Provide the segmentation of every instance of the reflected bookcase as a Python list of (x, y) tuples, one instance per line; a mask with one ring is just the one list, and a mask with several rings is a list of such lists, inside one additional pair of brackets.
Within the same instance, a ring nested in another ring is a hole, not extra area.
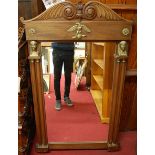
[(109, 42), (94, 42), (92, 43), (91, 54), (91, 88), (90, 90), (98, 112), (102, 123), (109, 123), (110, 106), (112, 89), (112, 85), (113, 69), (113, 57), (115, 49), (115, 43)]

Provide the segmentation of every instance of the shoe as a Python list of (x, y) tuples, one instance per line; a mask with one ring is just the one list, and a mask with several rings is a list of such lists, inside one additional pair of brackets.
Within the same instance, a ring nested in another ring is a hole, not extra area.
[(55, 108), (57, 111), (61, 110), (61, 100), (56, 100), (55, 107)]
[(65, 103), (69, 106), (73, 106), (73, 104), (69, 97), (65, 97), (64, 99)]

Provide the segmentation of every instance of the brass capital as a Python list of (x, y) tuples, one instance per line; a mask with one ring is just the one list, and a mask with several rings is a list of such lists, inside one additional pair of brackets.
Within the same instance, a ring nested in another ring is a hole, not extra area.
[(123, 63), (127, 61), (126, 60), (128, 56), (128, 45), (126, 41), (122, 41), (118, 43), (116, 52), (114, 56), (116, 59), (116, 60), (118, 63), (123, 62)]
[(30, 44), (30, 52), (29, 59), (40, 59), (39, 51), (37, 49), (37, 42), (35, 41), (31, 41)]

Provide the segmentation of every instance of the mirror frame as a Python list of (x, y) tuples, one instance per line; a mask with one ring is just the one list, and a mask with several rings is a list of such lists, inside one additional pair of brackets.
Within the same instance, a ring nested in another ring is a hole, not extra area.
[[(60, 149), (106, 149), (112, 151), (119, 150), (120, 146), (118, 137), (119, 133), (119, 127), (123, 92), (127, 58), (127, 49), (128, 43), (131, 39), (132, 29), (133, 22), (125, 19), (120, 16), (112, 10), (106, 5), (102, 3), (95, 1), (90, 1), (86, 3), (79, 2), (75, 4), (71, 2), (65, 1), (49, 8), (42, 13), (36, 17), (30, 20), (25, 20), (21, 16), (21, 20), (25, 27), (26, 37), (29, 47), (29, 55), (31, 79), (33, 96), (34, 107), (36, 126), (37, 141), (36, 148), (36, 152), (48, 152), (49, 150)], [(114, 56), (114, 66), (113, 75), (112, 92), (111, 107), (109, 127), (108, 137), (108, 141), (99, 141), (77, 142), (48, 142), (46, 119), (45, 106), (44, 96), (43, 89), (41, 59), (41, 41), (62, 41), (87, 42), (98, 41), (102, 42), (109, 41), (113, 41), (117, 43), (118, 48), (123, 40), (126, 44), (126, 52), (121, 52), (117, 47)]]

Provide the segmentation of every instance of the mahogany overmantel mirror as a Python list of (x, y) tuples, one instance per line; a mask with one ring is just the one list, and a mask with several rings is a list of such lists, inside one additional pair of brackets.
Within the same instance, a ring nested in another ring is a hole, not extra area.
[[(122, 95), (124, 84), (125, 73), (126, 69), (126, 65), (128, 54), (128, 43), (131, 39), (132, 29), (132, 22), (122, 18), (116, 13), (107, 6), (99, 2), (94, 1), (90, 1), (85, 4), (81, 2), (75, 4), (66, 1), (55, 5), (51, 7), (36, 17), (30, 20), (20, 19), (25, 26), (26, 36), (29, 46), (29, 56), (31, 77), (33, 96), (36, 125), (37, 142), (36, 147), (37, 152), (46, 152), (50, 150), (57, 149), (96, 149), (119, 150), (119, 141), (118, 137), (119, 131), (120, 114), (121, 110), (120, 110), (122, 102)], [(97, 41), (101, 42), (110, 41), (116, 42), (117, 46), (114, 56), (114, 64), (113, 77), (112, 90), (111, 109), (109, 127), (108, 139), (105, 141), (98, 141), (76, 142), (49, 142), (47, 134), (46, 118), (44, 98), (42, 77), (41, 56), (41, 52), (40, 47), (42, 41), (67, 41), (82, 42)], [(124, 46), (124, 48), (119, 48), (120, 46)]]

